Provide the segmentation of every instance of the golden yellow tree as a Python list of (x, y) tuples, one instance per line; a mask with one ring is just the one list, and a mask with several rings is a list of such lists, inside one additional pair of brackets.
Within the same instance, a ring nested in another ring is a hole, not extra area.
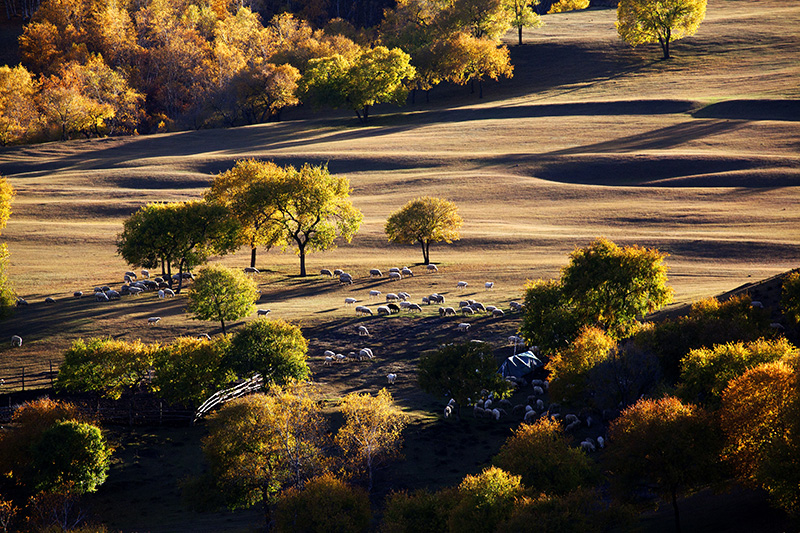
[(366, 472), (368, 479), (368, 490), (372, 490), (374, 469), (382, 462), (398, 454), (402, 443), (402, 431), (407, 423), (407, 416), (394, 405), (391, 394), (384, 388), (374, 397), (367, 393), (362, 394), (354, 393), (349, 394), (342, 399), (341, 410), (345, 418), (344, 424), (337, 433), (335, 439), (336, 444), (342, 449), (348, 468), (355, 472)]
[[(12, 312), (16, 297), (11, 287), (5, 271), (8, 261), (9, 253), (5, 243), (0, 243), (0, 319), (8, 316)], [(5, 178), (0, 175), (0, 231), (5, 227), (11, 214), (11, 204), (15, 191)]]
[(33, 77), (24, 66), (20, 65), (12, 68), (4, 65), (0, 69), (0, 146), (24, 140), (38, 120), (38, 114), (36, 109), (34, 97), (37, 89), (37, 85)]
[(443, 241), (449, 243), (460, 238), (458, 231), (464, 221), (458, 214), (458, 209), (455, 203), (443, 199), (431, 197), (420, 197), (408, 203), (389, 217), (385, 225), (385, 231), (390, 242), (412, 245), (418, 243), (422, 249), (424, 264), (428, 265), (430, 261), (429, 248), (431, 243)]
[(590, 0), (560, 0), (552, 4), (548, 14), (552, 14), (578, 10), (587, 9), (590, 4)]
[(686, 36), (694, 35), (705, 16), (707, 0), (620, 0), (618, 5), (616, 26), (620, 37), (626, 42), (634, 47), (639, 44), (659, 42), (663, 52), (663, 59), (670, 59), (670, 43)]

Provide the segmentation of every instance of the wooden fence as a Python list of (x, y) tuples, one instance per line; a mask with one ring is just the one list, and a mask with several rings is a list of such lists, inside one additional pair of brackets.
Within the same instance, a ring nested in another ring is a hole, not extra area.
[[(0, 374), (0, 394), (37, 389), (52, 388), (54, 382), (58, 374), (58, 369), (53, 367), (52, 360), (49, 363), (49, 370), (42, 371), (32, 371), (31, 367), (19, 367), (12, 373), (5, 371)], [(42, 366), (37, 366), (37, 370)]]

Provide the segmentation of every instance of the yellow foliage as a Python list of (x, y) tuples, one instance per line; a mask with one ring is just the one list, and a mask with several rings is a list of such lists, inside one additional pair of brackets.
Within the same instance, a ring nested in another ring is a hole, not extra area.
[(590, 4), (590, 0), (560, 0), (553, 4), (547, 14), (552, 14), (578, 10), (587, 9)]

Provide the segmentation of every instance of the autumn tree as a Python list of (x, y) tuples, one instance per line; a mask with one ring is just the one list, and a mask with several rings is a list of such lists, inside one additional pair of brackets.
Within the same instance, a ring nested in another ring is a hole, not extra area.
[(707, 0), (620, 0), (617, 10), (617, 19), (616, 26), (620, 37), (634, 48), (638, 44), (658, 42), (663, 50), (663, 59), (670, 59), (670, 43), (686, 36), (694, 35), (705, 16)]
[(240, 376), (248, 376), (255, 372), (261, 374), (265, 381), (280, 384), (284, 384), (293, 380), (302, 380), (308, 378), (310, 372), (307, 362), (308, 344), (299, 327), (281, 320), (266, 320), (262, 319), (249, 322), (233, 336), (228, 354), (228, 367), (232, 369)]
[(446, 9), (444, 16), (446, 26), (450, 27), (454, 33), (462, 33), (467, 34), (477, 39), (486, 39), (493, 42), (497, 41), (511, 28), (514, 14), (507, 6), (503, 0), (454, 0)]
[(797, 370), (797, 360), (783, 360), (756, 366), (730, 382), (722, 394), (721, 425), (726, 437), (726, 443), (721, 457), (733, 467), (738, 479), (747, 485), (764, 489), (775, 504), (794, 516), (800, 515), (800, 497), (797, 488), (800, 483), (800, 464), (797, 459), (800, 449), (800, 375)]
[(601, 329), (594, 327), (584, 326), (567, 348), (558, 351), (550, 359), (546, 367), (549, 373), (551, 383), (550, 392), (552, 396), (560, 401), (578, 400), (586, 394), (588, 373), (597, 365), (607, 360), (611, 352), (617, 349), (617, 345), (614, 339), (610, 337)]
[(796, 324), (800, 323), (800, 272), (794, 271), (787, 275), (782, 281), (781, 306), (784, 316), (788, 318), (792, 323)]
[(342, 399), (340, 408), (344, 416), (344, 425), (337, 431), (335, 442), (341, 448), (350, 471), (357, 473), (366, 473), (368, 481), (368, 491), (371, 491), (373, 484), (373, 474), (376, 467), (385, 461), (399, 454), (402, 443), (402, 431), (407, 423), (407, 416), (394, 405), (391, 394), (385, 389), (381, 389), (375, 397), (369, 394), (350, 393)]
[(404, 104), (408, 93), (407, 82), (414, 78), (415, 70), (410, 64), (410, 56), (399, 48), (389, 49), (383, 46), (377, 46), (363, 51), (352, 59), (339, 54), (323, 58), (310, 60), (308, 68), (300, 82), (300, 92), (302, 100), (317, 107), (325, 105), (335, 108), (346, 107), (353, 110), (364, 125), (368, 122), (369, 108), (375, 104), (388, 103), (399, 105)]
[(557, 350), (565, 348), (576, 336), (581, 326), (572, 306), (566, 300), (563, 290), (562, 281), (538, 279), (526, 281), (524, 295), (524, 312), (520, 332), (529, 344), (539, 346), (540, 350), (546, 353), (551, 353)]
[(675, 397), (665, 397), (659, 400), (643, 399), (623, 411), (621, 415), (610, 424), (609, 439), (615, 444), (608, 450), (612, 482), (626, 494), (633, 494), (633, 489), (643, 482), (651, 485), (662, 498), (671, 502), (677, 531), (681, 531), (678, 498), (712, 479), (719, 447), (717, 431), (710, 417), (701, 409), (691, 404), (683, 404)]
[(553, 3), (547, 13), (548, 14), (553, 14), (577, 10), (587, 9), (590, 5), (590, 0), (559, 0)]
[(282, 169), (273, 168), (248, 188), (245, 201), (262, 209), (266, 212), (271, 209), (271, 224), (277, 225), (283, 240), (295, 246), (300, 259), (300, 276), (306, 276), (306, 255), (314, 251), (320, 251), (332, 248), (338, 236), (350, 242), (360, 226), (363, 216), (352, 204), (349, 198), (350, 191), (349, 180), (343, 176), (332, 175), (325, 164), (318, 166), (305, 164), (298, 169), (290, 165)]
[[(16, 301), (16, 297), (6, 273), (6, 268), (8, 264), (9, 254), (7, 247), (5, 243), (0, 243), (0, 319), (5, 318), (11, 314)], [(6, 179), (0, 176), (0, 231), (6, 226), (7, 222), (11, 215), (11, 205), (15, 192), (13, 188)]]
[[(521, 45), (523, 44), (522, 34), (523, 28), (539, 28), (544, 24), (540, 16), (532, 9), (539, 4), (540, 0), (505, 0), (505, 8), (512, 14), (511, 25), (517, 29), (518, 33), (518, 44)], [(588, 0), (585, 0), (587, 4), (588, 6)]]
[(449, 243), (460, 238), (458, 231), (464, 221), (458, 214), (458, 207), (452, 202), (434, 197), (420, 197), (408, 203), (389, 217), (385, 225), (385, 230), (390, 242), (413, 245), (418, 243), (422, 247), (423, 260), (426, 265), (430, 263), (429, 247), (431, 243), (443, 241)]
[(520, 476), (514, 475), (495, 467), (485, 468), (480, 474), (466, 476), (456, 490), (456, 496), (457, 502), (451, 511), (448, 522), (450, 531), (470, 531), (478, 533), (492, 533), (501, 522), (510, 515), (518, 500), (523, 494), (524, 489)]
[(532, 424), (522, 423), (505, 442), (493, 462), (507, 472), (521, 476), (522, 483), (535, 493), (546, 493), (552, 495), (563, 495), (591, 481), (593, 474), (592, 462), (583, 450), (570, 446), (569, 439), (557, 421), (544, 417)]
[(418, 380), (420, 388), (426, 392), (440, 396), (445, 395), (455, 400), (457, 404), (457, 415), (460, 416), (461, 407), (468, 404), (469, 399), (478, 399), (483, 388), (499, 397), (505, 396), (509, 391), (509, 385), (497, 371), (498, 366), (494, 356), (492, 346), (487, 343), (466, 342), (466, 343), (445, 345), (436, 350), (421, 354), (418, 366)]
[(483, 81), (490, 80), (497, 80), (502, 77), (509, 78), (513, 77), (513, 66), (510, 62), (510, 57), (508, 48), (494, 40), (487, 37), (478, 37), (462, 32), (450, 39), (445, 50), (446, 56), (444, 62), (448, 80), (459, 85), (465, 85), (469, 83), (473, 92), (474, 82), (478, 82), (480, 99), (483, 95)]
[(39, 99), (40, 107), (46, 120), (59, 131), (59, 138), (63, 141), (67, 140), (74, 134), (83, 132), (87, 136), (104, 125), (106, 120), (114, 116), (114, 108), (109, 104), (95, 100), (86, 94), (78, 74), (80, 67), (77, 63), (72, 63), (57, 74), (49, 76), (43, 79)]
[(37, 89), (37, 84), (29, 71), (21, 65), (12, 68), (5, 65), (0, 68), (0, 145), (4, 146), (16, 142), (24, 141), (31, 132), (38, 120), (38, 115), (34, 99)]
[(285, 236), (281, 226), (277, 222), (277, 211), (272, 202), (272, 196), (268, 195), (272, 184), (285, 174), (286, 170), (271, 162), (266, 162), (253, 159), (238, 160), (232, 169), (218, 174), (205, 194), (206, 201), (224, 205), (238, 221), (242, 228), (242, 236), (251, 249), (250, 266), (256, 267), (257, 246), (271, 247), (281, 243)]
[(205, 338), (181, 337), (157, 351), (153, 365), (155, 369), (155, 375), (152, 382), (152, 387), (156, 394), (170, 402), (190, 406), (199, 406), (213, 394), (236, 379), (236, 374), (225, 364), (231, 338), (226, 335), (212, 337), (211, 341)]
[(172, 266), (178, 270), (178, 292), (182, 289), (183, 273), (206, 261), (210, 255), (226, 253), (235, 249), (240, 242), (239, 226), (224, 206), (199, 201), (155, 203), (145, 205), (123, 222), (123, 232), (117, 236), (117, 253), (130, 264), (150, 268), (161, 266), (162, 274), (167, 282), (172, 285)]
[(327, 429), (324, 418), (308, 387), (295, 383), (283, 388), (272, 385), (269, 394), (255, 394), (230, 401), (208, 418), (208, 435), (203, 441), (203, 452), (209, 464), (212, 483), (231, 508), (246, 508), (261, 502), (264, 507), (266, 525), (271, 525), (274, 505), (280, 492), (289, 487), (303, 487), (305, 481), (323, 472), (326, 461), (324, 453)]
[(304, 488), (291, 487), (283, 492), (275, 510), (277, 532), (286, 533), (311, 531), (321, 533), (362, 533), (368, 530), (371, 518), (370, 504), (368, 494), (363, 489), (351, 486), (331, 473), (325, 473), (306, 482)]
[(87, 45), (92, 14), (99, 3), (95, 0), (43, 0), (29, 23), (25, 25), (23, 32), (19, 39), (20, 55), (24, 64), (37, 73), (55, 74), (62, 66), (72, 61), (83, 62), (89, 53)]
[(800, 353), (796, 347), (782, 337), (773, 340), (761, 339), (748, 343), (734, 342), (714, 346), (710, 348), (699, 348), (691, 351), (681, 360), (681, 374), (680, 393), (686, 398), (692, 401), (699, 401), (714, 407), (718, 406), (721, 394), (731, 380), (738, 377), (753, 367), (787, 358), (796, 358)]
[(223, 266), (210, 265), (200, 269), (189, 294), (188, 309), (198, 320), (213, 320), (220, 321), (223, 334), (225, 334), (225, 322), (239, 319), (251, 314), (255, 308), (254, 303), (258, 298), (257, 288), (255, 282), (241, 271), (229, 269)]

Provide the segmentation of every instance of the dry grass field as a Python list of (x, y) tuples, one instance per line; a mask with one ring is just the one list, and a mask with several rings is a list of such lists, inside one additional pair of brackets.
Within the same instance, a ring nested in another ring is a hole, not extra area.
[[(709, 0), (707, 17), (696, 36), (674, 43), (672, 61), (661, 61), (657, 45), (631, 49), (617, 38), (612, 8), (545, 16), (544, 28), (526, 33), (523, 47), (509, 34), (515, 78), (485, 85), (483, 101), (463, 87), (438, 88), (405, 108), (379, 108), (368, 127), (359, 126), (353, 115), (299, 109), (285, 114), (284, 122), (229, 129), (0, 148), (0, 171), (18, 191), (11, 220), (3, 235), (12, 255), (9, 273), (19, 294), (31, 304), (0, 325), (0, 340), (20, 333), (26, 344), (18, 349), (0, 348), (0, 376), (22, 367), (43, 370), (76, 338), (97, 335), (165, 342), (181, 334), (216, 333), (219, 325), (192, 321), (184, 312), (183, 296), (162, 301), (151, 294), (103, 305), (71, 298), (72, 292), (106, 284), (119, 285), (128, 266), (115, 253), (114, 241), (124, 218), (148, 201), (198, 198), (213, 176), (246, 156), (284, 163), (327, 163), (332, 172), (350, 177), (353, 203), (364, 212), (364, 224), (352, 243), (309, 257), (309, 272), (338, 267), (353, 273), (357, 283), (347, 288), (320, 276), (298, 277), (298, 259), (292, 254), (259, 251), (261, 302), (274, 316), (300, 322), (311, 341), (312, 371), (331, 399), (353, 390), (377, 390), (391, 370), (401, 375), (392, 393), (418, 420), (408, 438), (411, 453), (425, 464), (399, 467), (392, 482), (397, 486), (456, 481), (493, 455), (509, 428), (485, 429), (494, 435), (462, 459), (437, 452), (456, 449), (474, 436), (444, 432), (431, 421), (442, 403), (418, 392), (412, 370), (420, 350), (456, 338), (454, 320), (440, 320), (433, 307), (420, 316), (357, 320), (343, 298), (352, 295), (370, 305), (368, 289), (410, 292), (414, 300), (433, 291), (445, 294), (450, 301), (471, 297), (507, 309), (509, 300), (520, 298), (525, 279), (556, 276), (571, 250), (603, 235), (619, 243), (655, 247), (669, 253), (670, 280), (677, 302), (689, 302), (794, 268), (800, 255), (800, 7), (796, 0)], [(432, 260), (440, 266), (439, 274), (425, 275), (418, 248), (388, 245), (382, 228), (387, 216), (409, 200), (420, 195), (443, 196), (457, 203), (465, 221), (460, 242), (432, 247)], [(379, 348), (375, 362), (324, 369), (319, 354), (330, 345), (342, 351), (369, 344)], [(470, 336), (499, 343), (518, 328), (518, 316), (504, 319), (475, 318)], [(415, 267), (417, 276), (394, 283), (369, 279), (368, 268)], [(245, 251), (217, 260), (229, 266), (246, 267), (250, 254)], [(356, 323), (366, 323), (373, 335), (367, 342), (354, 335)], [(157, 327), (146, 327), (147, 316), (164, 317)], [(469, 281), (469, 290), (456, 291), (457, 280)], [(55, 296), (58, 304), (45, 306), (44, 297)], [(493, 291), (483, 290), (484, 281), (495, 281)], [(428, 450), (432, 437), (441, 444)]]

